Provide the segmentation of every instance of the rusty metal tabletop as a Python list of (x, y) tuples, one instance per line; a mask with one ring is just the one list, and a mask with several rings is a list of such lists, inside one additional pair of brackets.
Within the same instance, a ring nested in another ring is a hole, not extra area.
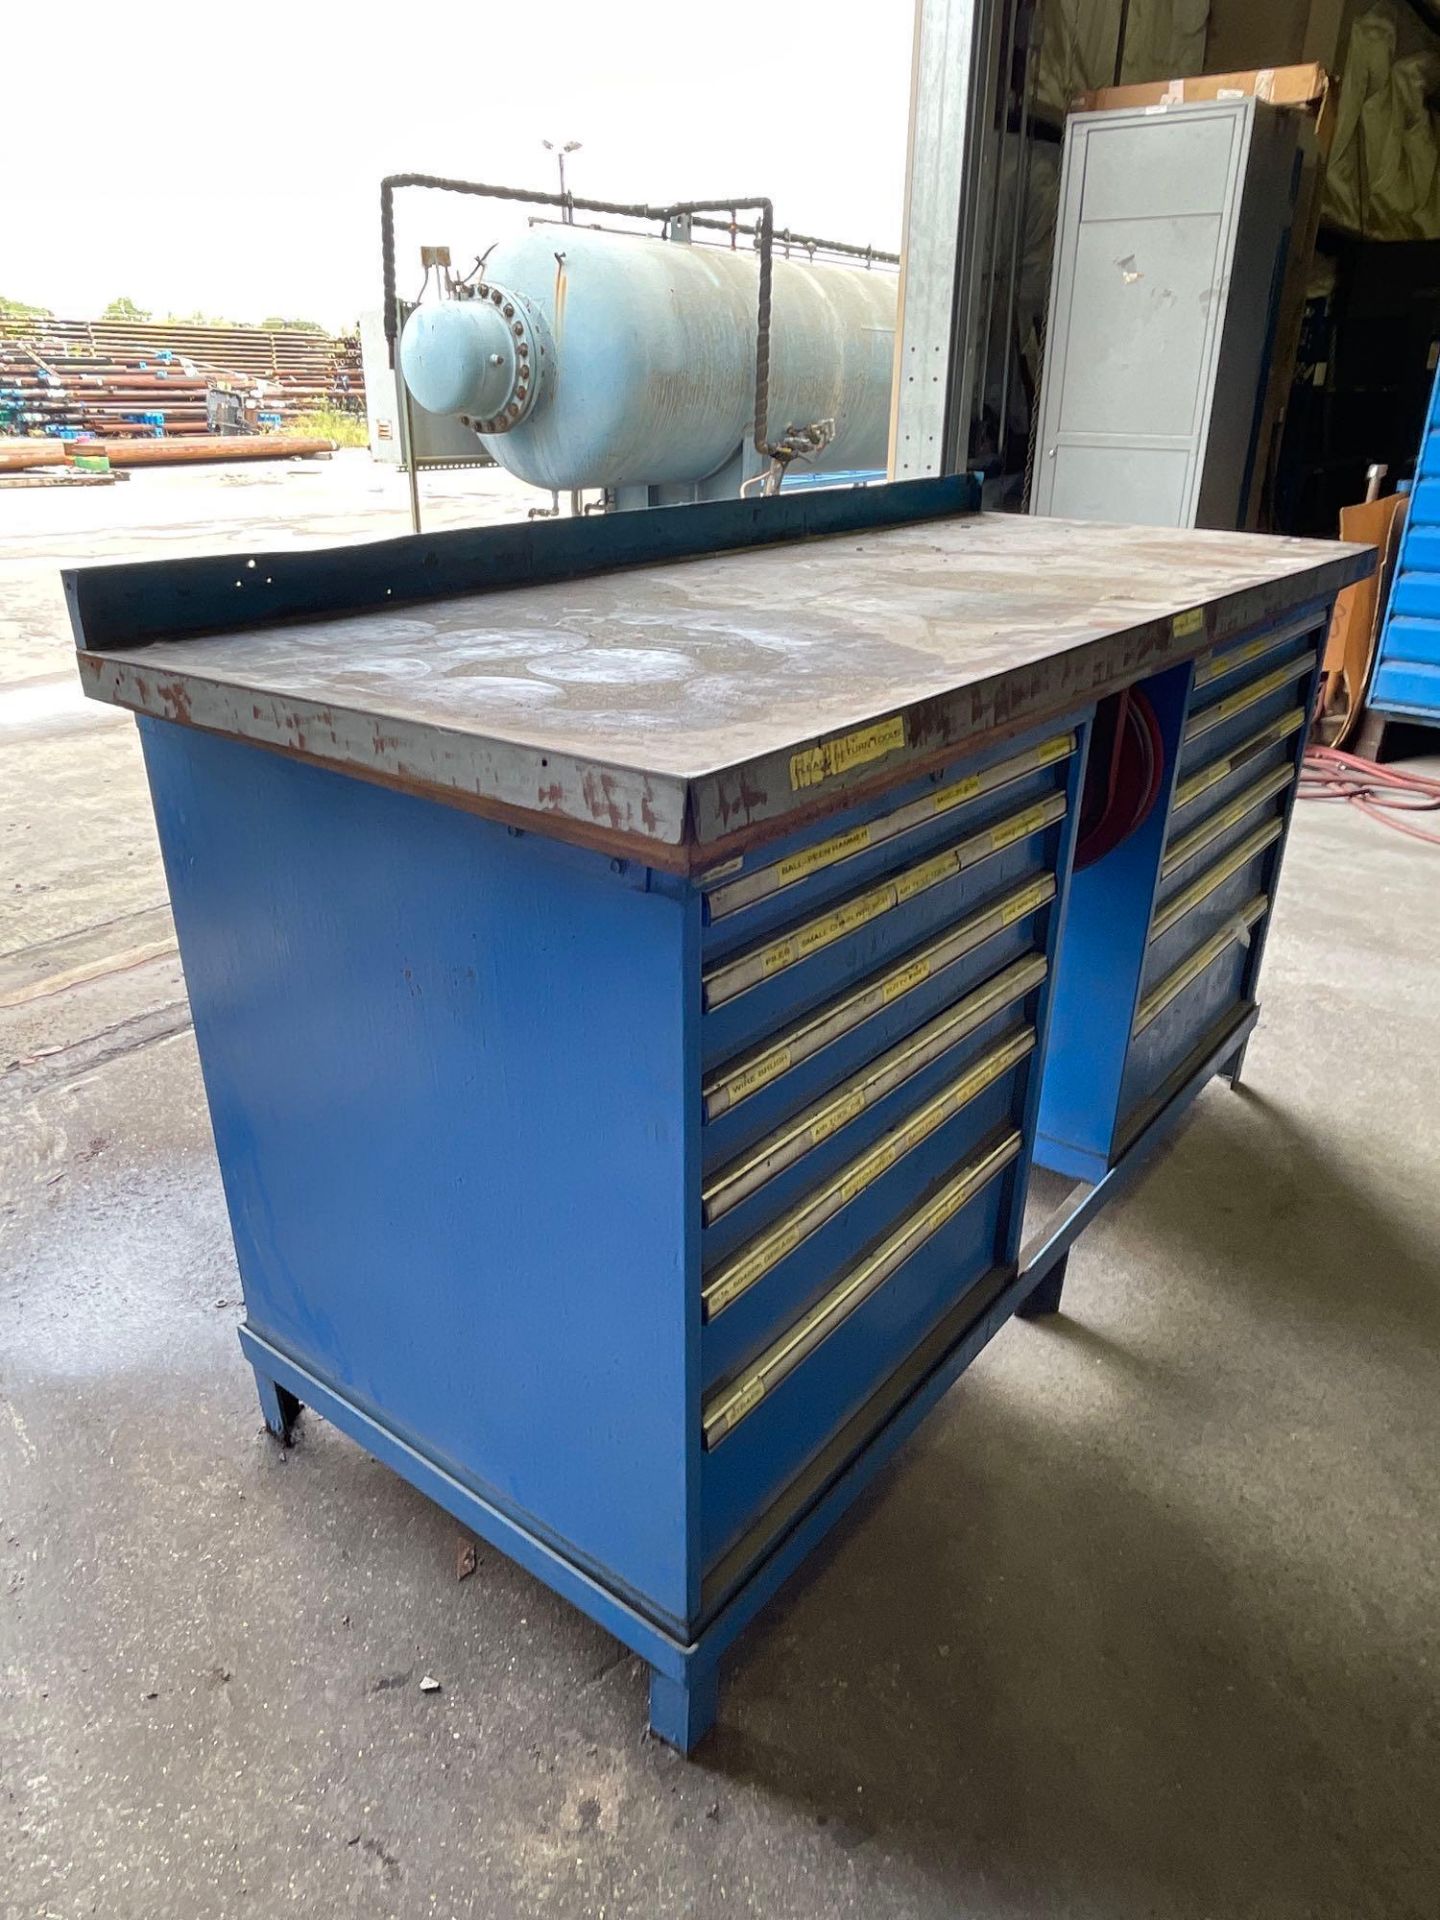
[[(1075, 710), (1141, 676), (1302, 607), (1319, 607), (1371, 568), (1371, 549), (1328, 542), (1220, 532), (1106, 526), (996, 514), (951, 516), (424, 600), (408, 599), (339, 615), (228, 623), (225, 629), (122, 646), (91, 645), (77, 615), (82, 680), (92, 697), (232, 737), (686, 872), (972, 742)], [(220, 562), (240, 588), (263, 585), (253, 558)]]

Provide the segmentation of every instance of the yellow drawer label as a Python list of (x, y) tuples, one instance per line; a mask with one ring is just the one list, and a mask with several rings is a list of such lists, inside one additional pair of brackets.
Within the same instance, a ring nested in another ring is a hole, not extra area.
[(929, 978), (931, 974), (931, 962), (923, 958), (912, 962), (886, 978), (882, 988), (882, 999), (884, 1004), (888, 1005)]
[(793, 792), (814, 787), (855, 767), (876, 761), (907, 744), (903, 716), (895, 716), (793, 754), (790, 759), (790, 781)]
[(756, 1406), (764, 1397), (766, 1388), (763, 1376), (756, 1374), (749, 1379), (732, 1400), (727, 1403), (724, 1412), (727, 1426), (733, 1425)]
[(1264, 635), (1245, 644), (1220, 654), (1211, 654), (1205, 657), (1204, 664), (1209, 671), (1215, 674), (1224, 674), (1236, 667), (1246, 664), (1283, 643), (1283, 637), (1272, 634)]
[(707, 1315), (714, 1317), (763, 1277), (799, 1244), (804, 1235), (798, 1226), (792, 1225), (768, 1237), (724, 1275), (717, 1285), (705, 1292), (704, 1298)]
[(764, 949), (761, 958), (762, 973), (767, 977), (795, 962), (799, 956), (795, 940), (789, 937)]
[(864, 1093), (857, 1090), (845, 1096), (809, 1125), (808, 1136), (812, 1145), (819, 1145), (864, 1110), (866, 1102)]
[(1013, 818), (998, 825), (990, 832), (990, 844), (993, 850), (1000, 850), (1028, 836), (1047, 824), (1046, 805), (1042, 803)]
[(867, 1158), (841, 1184), (839, 1191), (842, 1202), (847, 1203), (874, 1183), (876, 1179), (894, 1163), (901, 1149), (898, 1143), (888, 1143)]
[(1050, 900), (1053, 893), (1053, 883), (1048, 880), (1035, 884), (1009, 899), (1002, 905), (1001, 916), (1002, 925), (1007, 926), (1035, 911)]
[(1213, 705), (1203, 709), (1201, 717), (1211, 722), (1228, 717), (1265, 697), (1308, 671), (1313, 661), (1313, 653), (1306, 653), (1290, 663), (1240, 688)]
[(1066, 757), (1074, 750), (1075, 738), (1074, 733), (1067, 733), (1043, 743), (1036, 749), (1036, 766), (1044, 766)]
[(910, 1151), (925, 1140), (965, 1102), (964, 1089), (955, 1089), (942, 1100), (923, 1110), (898, 1135), (893, 1147), (888, 1150), (887, 1166), (894, 1157)]
[(888, 883), (805, 925), (760, 951), (761, 976), (767, 977), (816, 952), (888, 911), (897, 903), (895, 889)]
[(927, 1235), (946, 1223), (958, 1212), (970, 1196), (967, 1188), (963, 1185), (944, 1194), (923, 1211), (915, 1223), (916, 1229)]
[(969, 776), (936, 792), (932, 799), (933, 810), (938, 813), (946, 811), (972, 798), (981, 791), (982, 783), (979, 774)]
[(891, 909), (895, 903), (894, 891), (888, 887), (866, 894), (816, 921), (800, 929), (795, 937), (795, 943), (802, 956), (808, 955), (863, 926)]
[(968, 1077), (959, 1093), (966, 1102), (984, 1090), (1019, 1061), (1029, 1051), (1030, 1037), (1028, 1033), (1023, 1040), (1005, 1047)]
[(781, 884), (788, 884), (808, 874), (844, 859), (870, 846), (872, 832), (867, 824), (792, 855), (777, 864), (776, 873)]
[(787, 1045), (774, 1049), (728, 1078), (719, 1090), (724, 1092), (730, 1102), (737, 1103), (771, 1082), (791, 1066), (791, 1048)]
[(897, 901), (903, 903), (960, 871), (959, 853), (953, 849), (928, 860), (895, 878), (894, 889)]

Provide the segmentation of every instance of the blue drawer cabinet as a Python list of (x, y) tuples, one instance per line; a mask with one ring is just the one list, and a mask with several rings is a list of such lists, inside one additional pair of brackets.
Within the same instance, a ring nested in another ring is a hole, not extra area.
[(766, 1558), (794, 1517), (785, 1497), (843, 1427), (868, 1440), (886, 1419), (876, 1395), (946, 1316), (1014, 1278), (1058, 914), (1083, 751), (1083, 723), (957, 761), (709, 878), (686, 881), (147, 717), (142, 737), (246, 1291), (246, 1347), (263, 1378), (311, 1405), (336, 1394), (425, 1450), (513, 1522), (597, 1571), (638, 1611), (687, 1645)]
[(1083, 735), (1073, 727), (950, 763), (799, 840), (785, 840), (703, 882), (701, 1062), (702, 1559), (706, 1576), (745, 1539), (752, 1562), (772, 1543), (771, 1509), (790, 1483), (965, 1292), (1015, 1261), (1037, 1058), (1053, 956), (1054, 910), (1069, 843)]
[(1143, 683), (1156, 711), (1167, 760), (1159, 802), (1145, 826), (1094, 866), (1075, 875), (1056, 1000), (1056, 1045), (1045, 1085), (1036, 1155), (1040, 1163), (1092, 1185), (1102, 1182), (1169, 1098), (1233, 1035), (1237, 1055), (1253, 1010), (1259, 958), (1289, 820), (1328, 613), (1325, 603), (1261, 626)]
[[(1240, 1034), (1277, 867), (1323, 603), (1367, 564), (1358, 549), (979, 517), (966, 480), (444, 535), (346, 551), (101, 569), (68, 578), (86, 690), (137, 710), (247, 1309), (241, 1338), (271, 1431), (290, 1438), (302, 1404), (328, 1419), (596, 1619), (650, 1664), (652, 1726), (687, 1751), (714, 1719), (719, 1658), (998, 1328), (1041, 1298), (1021, 1245), (1031, 1167), (1069, 1127), (1102, 1170), (1210, 1036)], [(1138, 678), (1151, 688), (1167, 742), (1164, 804), (1103, 862), (1071, 877), (1094, 703)]]

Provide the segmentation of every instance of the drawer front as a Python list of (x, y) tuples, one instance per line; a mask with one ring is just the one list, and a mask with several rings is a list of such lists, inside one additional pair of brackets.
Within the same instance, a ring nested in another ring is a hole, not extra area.
[(1253, 728), (1230, 747), (1212, 754), (1178, 781), (1172, 807), (1173, 839), (1189, 834), (1198, 823), (1262, 775), (1279, 765), (1294, 770), (1297, 749), (1296, 736), (1305, 730), (1305, 710), (1299, 703), (1289, 706), (1275, 720)]
[[(1181, 788), (1200, 769), (1210, 767), (1268, 726), (1285, 718), (1298, 705), (1305, 709), (1324, 627), (1315, 621), (1305, 629), (1287, 629), (1284, 644), (1263, 651), (1239, 668), (1221, 673), (1214, 666), (1229, 656), (1213, 655), (1209, 668), (1199, 663), (1183, 729), (1179, 771)], [(1237, 652), (1257, 643), (1242, 643)]]
[(1172, 894), (1166, 907), (1160, 910), (1153, 921), (1142, 974), (1141, 1001), (1188, 956), (1258, 893), (1269, 894), (1274, 850), (1283, 833), (1283, 821), (1276, 816), (1255, 827), (1222, 856), (1213, 860), (1179, 891)]
[(726, 866), (703, 880), (705, 923), (712, 933), (712, 952), (739, 927), (746, 939), (815, 910), (836, 895), (908, 861), (946, 835), (951, 821), (960, 817), (973, 827), (982, 815), (974, 803), (996, 795), (988, 814), (1012, 810), (1016, 797), (1052, 792), (1054, 780), (1031, 778), (1072, 754), (1076, 743), (1073, 730), (1060, 729), (1034, 745), (1008, 751), (977, 769), (945, 769), (903, 788), (844, 824), (827, 824), (820, 837), (786, 842)]
[[(929, 1071), (918, 1094), (910, 1086), (897, 1090), (884, 1105), (877, 1128), (852, 1139), (847, 1128), (837, 1135), (825, 1169), (800, 1166), (786, 1186), (791, 1198), (778, 1212), (768, 1208), (769, 1195), (758, 1196), (753, 1211), (766, 1207), (761, 1224), (718, 1249), (705, 1273), (702, 1307), (703, 1378), (706, 1393), (739, 1372), (828, 1291), (840, 1266), (916, 1206), (935, 1181), (964, 1161), (998, 1126), (1019, 1127), (1036, 1039), (1034, 1016), (1039, 987)], [(753, 1210), (742, 1206), (724, 1226)]]
[(1227, 697), (1269, 675), (1278, 666), (1294, 658), (1307, 649), (1312, 650), (1327, 624), (1326, 617), (1307, 612), (1267, 629), (1212, 649), (1197, 658), (1192, 684), (1192, 710), (1202, 709), (1216, 698)]
[(857, 1145), (868, 1145), (894, 1115), (896, 1099), (904, 1109), (923, 1103), (958, 1058), (973, 1053), (1000, 1023), (1013, 1022), (1046, 978), (1047, 964), (1043, 953), (1029, 951), (991, 973), (932, 1017), (840, 1079), (826, 1085), (815, 1098), (703, 1178), (702, 1221), (716, 1253), (724, 1255), (730, 1241), (748, 1235), (763, 1216), (785, 1210), (797, 1192), (812, 1186)]
[(701, 1432), (706, 1563), (728, 1549), (965, 1291), (1006, 1259), (1044, 996), (1076, 733), (1051, 731), (908, 786), (862, 813), (825, 822), (809, 843), (782, 845), (762, 861), (707, 877), (702, 1017)]
[(702, 1093), (704, 1166), (707, 1180), (876, 1060), (968, 1001), (978, 1016), (988, 1002), (979, 996), (998, 994), (1008, 969), (1032, 956), (1043, 943), (1055, 892), (1053, 875), (1033, 869), (997, 887), (995, 893), (934, 937), (847, 985), (821, 1005), (779, 1025), (756, 1045), (719, 1064), (704, 1080)]
[[(880, 973), (888, 960), (913, 957), (938, 935), (1001, 894), (1003, 883), (1050, 870), (1064, 808), (1063, 772), (1075, 748), (1071, 732), (1003, 757), (1004, 782), (985, 782), (989, 769), (948, 768), (918, 796), (912, 784), (886, 813), (826, 826), (814, 842), (826, 863), (781, 885), (777, 876), (802, 867), (808, 848), (793, 848), (763, 869), (724, 877), (706, 890), (708, 916), (702, 960), (702, 1047), (706, 1072), (772, 1037), (778, 1027), (833, 1000), (863, 976)], [(715, 916), (714, 903), (741, 881), (779, 888)], [(868, 844), (854, 848), (862, 832)]]
[(920, 1205), (838, 1271), (831, 1286), (736, 1378), (708, 1393), (703, 1404), (703, 1551), (708, 1566), (720, 1557), (891, 1371), (900, 1365), (957, 1297), (993, 1268), (1013, 1194), (1022, 1145), (1019, 1131), (1007, 1128), (981, 1141), (978, 1151), (924, 1196)]
[(1197, 877), (1266, 823), (1280, 817), (1281, 805), (1296, 776), (1293, 766), (1285, 764), (1269, 768), (1245, 782), (1228, 799), (1222, 795), (1212, 804), (1200, 803), (1196, 822), (1169, 835), (1165, 851), (1156, 909), (1162, 912), (1171, 910), (1171, 902), (1191, 888)]
[(1245, 1002), (1252, 944), (1270, 909), (1268, 897), (1257, 893), (1244, 902), (1226, 923), (1184, 953), (1141, 1001), (1126, 1066), (1120, 1106), (1126, 1118), (1119, 1131), (1122, 1145), (1133, 1130), (1133, 1117), (1159, 1094), (1178, 1069), (1209, 1040), (1222, 1031)]

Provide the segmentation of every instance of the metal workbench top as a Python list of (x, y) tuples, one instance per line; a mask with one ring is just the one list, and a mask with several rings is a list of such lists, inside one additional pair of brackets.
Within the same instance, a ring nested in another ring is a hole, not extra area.
[[(1332, 595), (1370, 570), (1371, 550), (1339, 543), (953, 512), (814, 535), (814, 516), (794, 524), (811, 537), (648, 564), (642, 531), (626, 529), (622, 570), (585, 571), (575, 543), (586, 537), (600, 566), (611, 521), (449, 535), (317, 554), (230, 556), (204, 564), (187, 611), (111, 618), (121, 575), (163, 575), (166, 564), (67, 575), (85, 688), (95, 698), (256, 743), (678, 871), (698, 866), (835, 802), (837, 796), (935, 760), (977, 734), (1010, 731), (1071, 709), (1258, 623)], [(445, 543), (524, 538), (534, 571), (569, 576), (416, 598), (427, 554)], [(319, 583), (380, 554), (393, 554), (398, 591), (371, 585), (365, 608), (324, 615), (366, 596)], [(728, 543), (716, 508), (666, 509), (634, 520), (711, 515), (713, 546)], [(547, 541), (569, 540), (565, 567), (546, 568)], [(866, 513), (907, 488), (874, 489)], [(266, 594), (284, 567), (277, 621)], [(311, 591), (297, 598), (294, 575), (307, 568)]]

